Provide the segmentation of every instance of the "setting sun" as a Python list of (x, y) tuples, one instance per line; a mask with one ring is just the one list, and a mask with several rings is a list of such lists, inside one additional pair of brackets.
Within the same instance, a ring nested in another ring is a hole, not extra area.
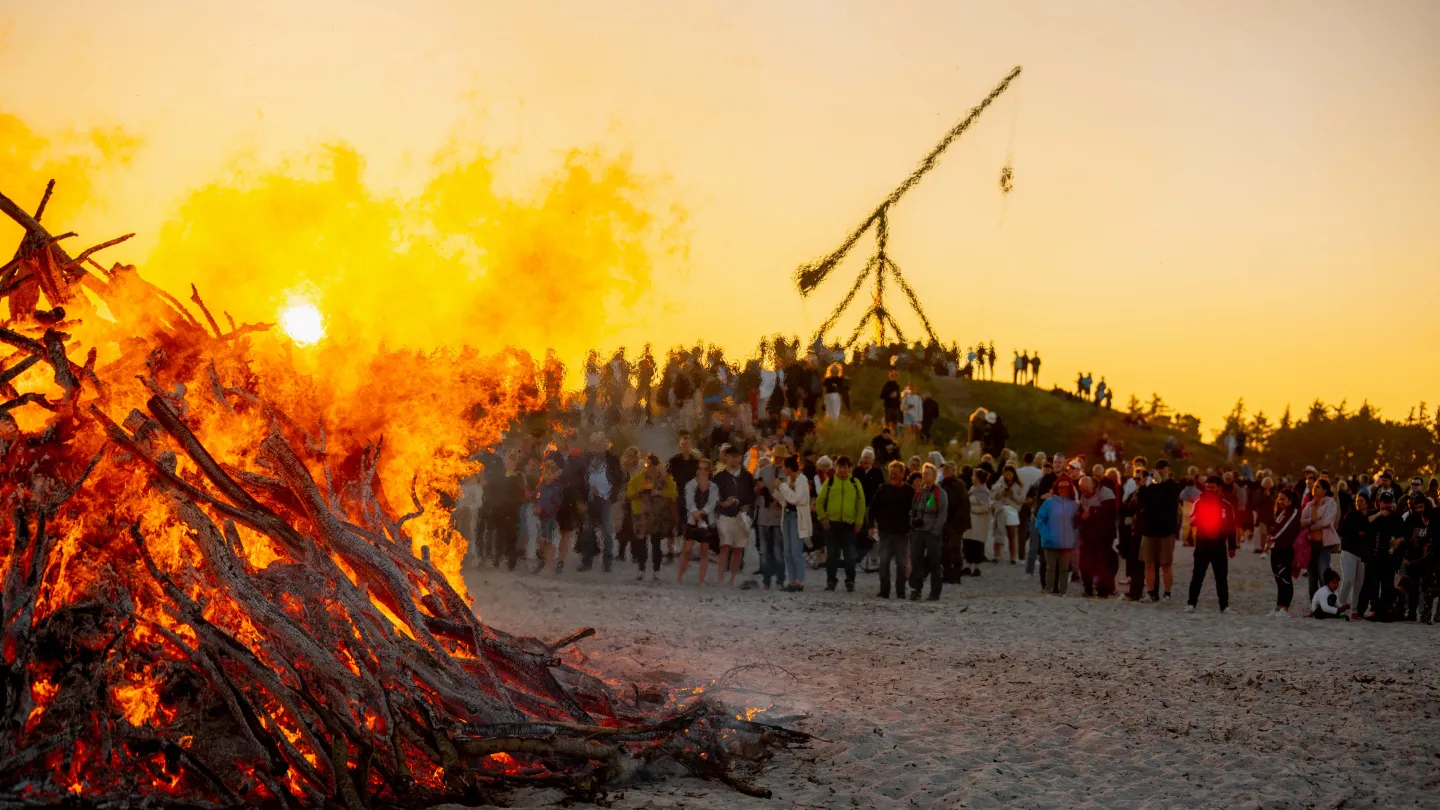
[(306, 346), (318, 343), (325, 335), (324, 319), (320, 312), (312, 303), (300, 303), (286, 306), (279, 312), (279, 320), (282, 331), (298, 345)]

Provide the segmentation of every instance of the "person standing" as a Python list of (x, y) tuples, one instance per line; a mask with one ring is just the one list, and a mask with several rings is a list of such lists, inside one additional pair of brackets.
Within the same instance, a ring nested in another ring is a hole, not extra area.
[(906, 433), (913, 437), (919, 435), (923, 418), (924, 406), (923, 401), (911, 383), (905, 387), (902, 403), (904, 422)]
[[(701, 456), (694, 450), (691, 432), (683, 429), (678, 432), (678, 452), (668, 461), (667, 470), (674, 480), (682, 499), (688, 490), (689, 483), (694, 480)], [(666, 562), (674, 561), (676, 538), (670, 538), (667, 542)], [(677, 537), (682, 536), (688, 521), (680, 521), (676, 527)]]
[(1406, 535), (1404, 520), (1397, 507), (1393, 491), (1377, 489), (1373, 489), (1376, 507), (1369, 517), (1371, 524), (1369, 535), (1372, 544), (1369, 555), (1364, 580), (1356, 609), (1364, 618), (1371, 618), (1371, 611), (1394, 603), (1395, 577), (1397, 569), (1394, 559), (1395, 549)]
[(1192, 527), (1195, 533), (1194, 564), (1186, 612), (1191, 614), (1195, 611), (1208, 567), (1214, 572), (1216, 590), (1221, 614), (1228, 613), (1229, 602), (1228, 581), (1228, 560), (1236, 553), (1237, 521), (1233, 504), (1221, 495), (1222, 479), (1213, 475), (1206, 482), (1204, 492), (1196, 503), (1192, 516)]
[(1434, 541), (1427, 497), (1420, 496), (1409, 500), (1409, 510), (1404, 519), (1404, 540), (1399, 549), (1405, 575), (1410, 581), (1406, 612), (1406, 621), (1414, 621), (1418, 617), (1427, 624), (1431, 623), (1431, 606), (1438, 591), (1434, 569), (1435, 558)]
[(786, 591), (793, 592), (803, 591), (805, 575), (805, 545), (813, 534), (808, 480), (801, 474), (798, 458), (787, 455), (783, 460), (784, 474), (776, 488), (776, 496), (783, 506), (782, 530), (786, 579)]
[(1067, 591), (1073, 553), (1078, 544), (1078, 525), (1080, 508), (1075, 496), (1074, 484), (1069, 477), (1061, 477), (1056, 480), (1053, 493), (1041, 504), (1035, 521), (1041, 538), (1041, 545), (1045, 559), (1045, 578), (1044, 589), (1046, 593), (1063, 596)]
[(901, 387), (898, 381), (900, 372), (892, 369), (888, 374), (888, 380), (883, 386), (879, 395), (882, 405), (885, 425), (893, 430), (902, 425), (902, 398)]
[(1033, 387), (1038, 385), (1038, 378), (1040, 371), (1041, 359), (1037, 350), (1030, 358), (1031, 374), (1030, 385)]
[(854, 592), (856, 572), (856, 535), (863, 527), (866, 510), (865, 496), (862, 485), (852, 474), (853, 469), (850, 457), (840, 456), (835, 463), (835, 472), (819, 490), (816, 512), (826, 533), (826, 551), (827, 591), (834, 591), (837, 585), (838, 567), (843, 559), (846, 591)]
[(1113, 558), (1117, 527), (1117, 500), (1109, 487), (1098, 485), (1094, 478), (1087, 476), (1080, 479), (1079, 554), (1079, 567), (1085, 597), (1109, 598), (1115, 591), (1114, 562)]
[[(1137, 489), (1138, 513), (1137, 519), (1141, 534), (1139, 557), (1145, 566), (1146, 595), (1141, 600), (1147, 602), (1163, 601), (1168, 604), (1173, 584), (1173, 558), (1177, 532), (1180, 524), (1180, 486), (1170, 476), (1170, 463), (1161, 458), (1154, 466), (1154, 474), (1149, 483)], [(1159, 590), (1162, 579), (1164, 590), (1162, 598)]]
[(992, 535), (993, 545), (993, 558), (998, 561), (1004, 556), (1010, 564), (1016, 564), (1018, 551), (1019, 513), (1026, 499), (1026, 489), (1019, 479), (1017, 471), (1013, 465), (1007, 465), (1002, 469), (1000, 477), (992, 489), (992, 496), (995, 519), (995, 528)]
[(833, 422), (838, 421), (843, 411), (843, 397), (844, 379), (843, 368), (839, 362), (830, 365), (823, 383), (826, 415), (828, 421)]
[(635, 538), (632, 544), (632, 555), (638, 566), (637, 580), (644, 580), (647, 564), (647, 549), (652, 572), (652, 580), (658, 583), (662, 556), (662, 542), (673, 535), (673, 528), (677, 521), (677, 489), (673, 477), (666, 473), (658, 455), (650, 454), (646, 459), (644, 467), (631, 478), (627, 486), (627, 493), (633, 514)]
[(915, 492), (906, 482), (906, 467), (898, 461), (891, 461), (887, 467), (888, 479), (879, 489), (869, 509), (874, 524), (880, 561), (880, 583), (879, 598), (890, 598), (892, 563), (897, 597), (903, 599), (905, 595), (907, 576), (907, 560), (910, 506)]
[(1356, 493), (1353, 507), (1341, 520), (1339, 531), (1341, 539), (1341, 584), (1337, 595), (1342, 608), (1350, 613), (1352, 618), (1361, 618), (1357, 610), (1373, 542), (1370, 536), (1373, 526), (1370, 516), (1370, 502), (1364, 494)]
[(610, 449), (609, 443), (604, 433), (597, 431), (591, 435), (591, 450), (585, 454), (583, 461), (588, 495), (585, 522), (581, 545), (582, 561), (577, 571), (590, 571), (598, 551), (602, 558), (602, 570), (607, 573), (611, 571), (615, 544), (614, 506), (623, 498), (627, 481), (623, 473), (620, 460)]
[[(720, 454), (725, 466), (714, 478), (720, 497), (716, 512), (716, 528), (718, 536), (717, 579), (719, 583), (734, 586), (742, 565), (744, 552), (751, 530), (755, 500), (755, 482), (753, 476), (742, 467), (738, 448), (728, 444), (720, 448)], [(728, 569), (728, 582), (725, 576)]]
[(933, 396), (931, 392), (926, 392), (922, 399), (921, 423), (920, 432), (922, 439), (932, 441), (932, 431), (934, 424), (940, 419), (940, 407), (938, 402)]
[(995, 346), (993, 338), (989, 343), (987, 358), (989, 369), (989, 380), (994, 381), (994, 368), (997, 361), (997, 357), (998, 353)]
[(684, 497), (686, 516), (685, 538), (677, 566), (677, 583), (682, 584), (694, 549), (698, 545), (699, 557), (698, 582), (705, 585), (711, 547), (719, 542), (715, 532), (716, 512), (719, 502), (719, 490), (711, 479), (711, 466), (708, 459), (701, 459), (696, 468), (696, 477), (687, 485)]
[[(875, 497), (886, 478), (885, 471), (876, 465), (874, 448), (867, 446), (861, 450), (859, 463), (853, 474), (860, 483), (864, 492), (867, 505), (873, 503)], [(867, 573), (875, 570), (872, 554), (874, 544), (872, 536), (873, 521), (867, 509), (866, 521), (857, 539), (857, 564)]]
[(1253, 516), (1254, 529), (1252, 535), (1256, 553), (1263, 554), (1269, 551), (1272, 544), (1269, 533), (1274, 520), (1275, 503), (1278, 497), (1272, 476), (1265, 476), (1261, 479), (1258, 489), (1254, 490), (1248, 499), (1248, 506)]
[(963, 537), (970, 524), (968, 486), (957, 474), (955, 462), (945, 460), (942, 464), (942, 476), (940, 484), (946, 495), (947, 510), (942, 551), (943, 582), (956, 585), (961, 582), (964, 566)]
[(770, 456), (762, 454), (757, 460), (757, 469), (755, 473), (757, 542), (757, 549), (761, 562), (762, 585), (765, 590), (770, 590), (772, 578), (777, 589), (784, 586), (785, 564), (783, 554), (784, 545), (782, 527), (784, 508), (775, 495), (776, 489), (782, 474), (780, 468), (773, 463)]
[(947, 494), (938, 484), (938, 471), (934, 464), (926, 463), (922, 468), (921, 486), (914, 493), (908, 513), (910, 532), (909, 539), (910, 597), (911, 601), (919, 601), (927, 572), (929, 577), (929, 592), (926, 598), (930, 601), (939, 601), (942, 585), (942, 535), (949, 508)]
[(624, 562), (627, 558), (627, 551), (633, 555), (635, 545), (644, 536), (637, 531), (635, 523), (635, 513), (633, 500), (628, 494), (629, 482), (644, 470), (644, 462), (640, 449), (636, 446), (630, 446), (621, 455), (622, 479), (626, 482), (627, 494), (619, 504), (621, 513), (617, 535), (618, 546), (616, 561)]
[(963, 536), (964, 557), (968, 567), (965, 573), (972, 576), (980, 576), (979, 562), (985, 562), (985, 548), (991, 535), (993, 516), (992, 494), (987, 484), (990, 475), (982, 468), (978, 468), (973, 471), (971, 485), (968, 492), (970, 519), (970, 526)]
[(1322, 572), (1329, 569), (1332, 552), (1340, 548), (1340, 539), (1337, 529), (1339, 517), (1338, 503), (1333, 494), (1332, 486), (1328, 479), (1318, 478), (1315, 482), (1311, 501), (1301, 510), (1301, 525), (1309, 545), (1309, 596), (1312, 597), (1321, 584)]
[(1293, 585), (1295, 546), (1302, 534), (1299, 518), (1299, 496), (1291, 489), (1276, 494), (1270, 525), (1267, 531), (1270, 542), (1270, 565), (1277, 588), (1276, 609), (1272, 615), (1277, 618), (1288, 618), (1294, 590)]

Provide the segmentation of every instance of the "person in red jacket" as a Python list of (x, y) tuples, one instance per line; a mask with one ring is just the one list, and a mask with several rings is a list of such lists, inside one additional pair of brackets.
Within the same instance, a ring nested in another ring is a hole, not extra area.
[(1228, 559), (1236, 555), (1237, 519), (1234, 504), (1221, 495), (1223, 480), (1216, 475), (1207, 479), (1204, 492), (1195, 504), (1191, 517), (1191, 527), (1195, 538), (1193, 571), (1186, 611), (1194, 613), (1203, 584), (1207, 567), (1213, 569), (1220, 610), (1222, 614), (1228, 613)]

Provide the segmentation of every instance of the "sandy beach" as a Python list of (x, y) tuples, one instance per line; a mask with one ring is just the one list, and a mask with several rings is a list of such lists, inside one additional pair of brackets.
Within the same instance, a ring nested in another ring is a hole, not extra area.
[[(823, 807), (892, 808), (933, 807), (1240, 807), (1279, 808), (1440, 807), (1440, 627), (1272, 619), (1273, 584), (1264, 558), (1243, 549), (1231, 568), (1232, 611), (1219, 616), (1213, 587), (1207, 584), (1195, 615), (1183, 614), (1191, 552), (1177, 548), (1175, 603), (1166, 606), (1041, 595), (1021, 565), (986, 565), (983, 577), (947, 588), (939, 603), (878, 600), (877, 576), (861, 574), (856, 593), (823, 592), (824, 573), (812, 571), (804, 594), (700, 587), (673, 583), (674, 567), (664, 568), (665, 583), (635, 582), (633, 564), (617, 564), (613, 574), (565, 572), (559, 581), (485, 568), (467, 577), (478, 613), (505, 630), (554, 637), (580, 626), (595, 626), (599, 635), (578, 645), (590, 666), (621, 677), (706, 685), (739, 665), (771, 664), (734, 673), (717, 688), (726, 701), (740, 707), (765, 707), (770, 718), (805, 715), (792, 724), (829, 741), (778, 756), (758, 782), (775, 793), (767, 802), (692, 778), (626, 786), (610, 796), (619, 808)], [(516, 796), (519, 805), (552, 803), (555, 795)]]

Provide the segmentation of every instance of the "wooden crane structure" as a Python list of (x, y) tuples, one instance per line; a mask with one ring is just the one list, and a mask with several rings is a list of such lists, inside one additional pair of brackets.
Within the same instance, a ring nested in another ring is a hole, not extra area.
[[(847, 349), (855, 343), (867, 324), (873, 324), (878, 344), (884, 344), (887, 331), (891, 330), (902, 343), (906, 337), (884, 301), (887, 276), (900, 287), (932, 340), (939, 342), (915, 292), (887, 252), (888, 232), (888, 211), (935, 166), (939, 158), (1010, 85), (1022, 72), (1021, 66), (1016, 66), (960, 122), (953, 126), (904, 181), (883, 200), (849, 235), (835, 251), (821, 259), (798, 268), (794, 276), (801, 296), (808, 296), (820, 285), (867, 231), (874, 227), (877, 244), (876, 250), (841, 302), (817, 330), (813, 340), (821, 340), (830, 331), (870, 277), (874, 276), (874, 291), (871, 305), (844, 345)], [(1002, 191), (1008, 193), (1010, 179), (1008, 163), (1001, 181)]]

